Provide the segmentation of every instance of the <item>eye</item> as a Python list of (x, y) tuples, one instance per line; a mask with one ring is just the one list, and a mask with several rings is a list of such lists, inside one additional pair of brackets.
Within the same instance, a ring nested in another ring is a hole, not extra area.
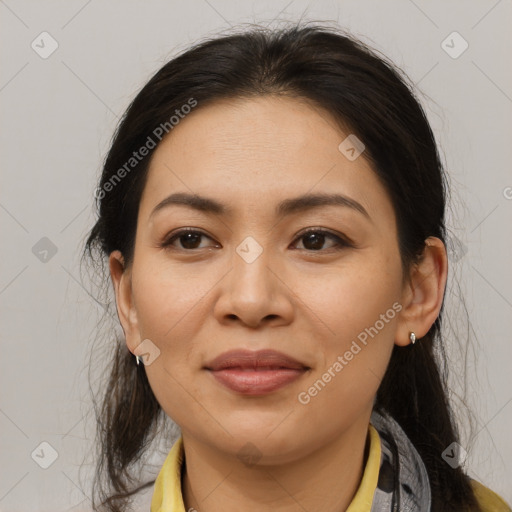
[[(187, 228), (186, 229), (182, 229), (174, 233), (161, 244), (161, 247), (164, 248), (183, 250), (189, 250), (200, 249), (205, 248), (205, 246), (201, 247), (200, 242), (202, 237), (209, 238), (207, 235), (200, 231), (194, 230), (196, 229)], [(175, 245), (174, 242), (177, 241), (180, 243), (181, 247)]]
[(303, 240), (303, 249), (309, 251), (320, 251), (324, 245), (327, 238), (334, 241), (334, 246), (329, 247), (326, 249), (333, 249), (338, 250), (345, 247), (353, 247), (352, 243), (347, 240), (328, 231), (315, 228), (302, 233), (297, 240)]
[[(332, 249), (339, 250), (345, 247), (353, 247), (353, 245), (349, 240), (323, 229), (314, 228), (302, 233), (296, 240), (303, 240), (303, 247), (298, 249), (319, 253), (327, 240), (331, 240), (334, 244), (324, 249)], [(189, 251), (205, 248), (209, 246), (201, 246), (201, 238), (207, 238), (212, 239), (202, 232), (191, 228), (184, 228), (174, 233), (161, 244), (161, 248)], [(175, 245), (178, 241), (180, 246)]]

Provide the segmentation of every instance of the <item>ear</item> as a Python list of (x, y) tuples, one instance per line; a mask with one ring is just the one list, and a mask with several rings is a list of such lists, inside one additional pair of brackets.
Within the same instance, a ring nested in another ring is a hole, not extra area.
[(126, 267), (123, 255), (120, 251), (116, 250), (111, 253), (109, 257), (109, 266), (111, 279), (114, 286), (118, 316), (124, 333), (127, 346), (130, 352), (134, 353), (135, 348), (140, 344), (140, 335), (137, 318), (137, 314), (133, 301), (131, 279), (131, 268)]
[(425, 247), (420, 261), (412, 266), (409, 277), (403, 289), (401, 303), (403, 307), (399, 314), (395, 339), (395, 344), (401, 346), (410, 344), (410, 332), (414, 332), (417, 339), (425, 336), (437, 318), (442, 306), (447, 277), (448, 264), (446, 250), (442, 241), (436, 237), (430, 237), (425, 240)]

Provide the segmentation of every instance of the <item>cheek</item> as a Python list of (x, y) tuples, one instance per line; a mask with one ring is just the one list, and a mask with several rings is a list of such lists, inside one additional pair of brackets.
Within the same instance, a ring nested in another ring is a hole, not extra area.
[(398, 268), (390, 268), (382, 258), (369, 259), (365, 262), (362, 260), (356, 264), (336, 269), (324, 275), (298, 279), (295, 291), (301, 300), (314, 315), (325, 334), (324, 338), (328, 343), (325, 348), (334, 347), (341, 350), (346, 343), (360, 336), (364, 340), (364, 333), (373, 326), (385, 336), (391, 331), (399, 306), (392, 306), (400, 297), (400, 274)]
[(146, 366), (145, 371), (151, 388), (158, 402), (166, 414), (181, 426), (186, 425), (191, 414), (201, 415), (200, 408), (195, 409), (196, 401), (191, 400), (191, 396), (200, 396), (201, 390), (195, 380), (190, 378), (191, 368), (197, 365), (197, 357), (196, 340), (200, 338), (199, 333), (202, 324), (199, 320), (199, 316), (206, 314), (204, 296), (209, 290), (203, 279), (177, 271), (164, 262), (148, 258), (144, 261), (142, 257), (138, 260), (139, 266), (134, 265), (132, 282), (138, 322), (141, 339), (148, 339), (158, 347), (159, 355), (152, 364)]
[[(400, 269), (397, 265), (391, 266), (386, 258), (379, 257), (357, 265), (347, 266), (312, 282), (302, 280), (299, 295), (301, 299), (315, 315), (312, 315), (322, 330), (315, 337), (315, 344), (322, 355), (319, 365), (306, 384), (311, 385), (318, 384), (311, 391), (317, 404), (327, 408), (332, 401), (339, 403), (350, 403), (349, 407), (372, 398), (376, 391), (385, 372), (394, 344), (394, 338), (398, 314), (402, 307), (399, 302), (401, 277)], [(350, 399), (357, 397), (356, 401)]]
[(159, 258), (141, 258), (138, 266), (133, 268), (133, 294), (141, 337), (152, 339), (161, 344), (163, 349), (174, 345), (173, 349), (183, 347), (184, 338), (193, 340), (195, 331), (201, 326), (194, 320), (202, 310), (204, 301), (212, 284), (208, 282), (208, 277), (202, 273), (188, 271), (182, 267), (178, 269)]
[[(316, 310), (320, 312), (325, 323), (329, 325), (328, 335), (316, 338), (318, 349), (322, 354), (321, 362), (301, 388), (297, 397), (298, 407), (303, 408), (312, 428), (324, 429), (326, 418), (330, 417), (330, 428), (333, 433), (337, 432), (342, 423), (346, 428), (360, 415), (362, 410), (371, 409), (373, 401), (386, 370), (394, 344), (394, 335), (397, 315), (401, 307), (399, 303), (390, 299), (393, 295), (374, 288), (360, 278), (356, 289), (342, 294), (336, 285), (347, 284), (340, 281), (330, 283), (323, 295), (316, 296)], [(337, 419), (332, 418), (332, 414), (337, 414)]]
[(191, 401), (190, 396), (200, 396), (202, 392), (196, 379), (192, 378), (191, 370), (200, 364), (200, 347), (197, 346), (198, 340), (205, 337), (200, 334), (209, 307), (207, 297), (214, 283), (204, 275), (171, 268), (168, 263), (148, 258), (145, 263), (141, 257), (137, 268), (134, 264), (132, 284), (141, 340), (148, 339), (158, 348), (159, 354), (152, 364), (145, 367), (146, 374), (155, 397), (167, 415), (179, 424), (188, 421), (182, 414), (189, 413), (200, 414), (201, 410), (192, 410), (196, 401)]

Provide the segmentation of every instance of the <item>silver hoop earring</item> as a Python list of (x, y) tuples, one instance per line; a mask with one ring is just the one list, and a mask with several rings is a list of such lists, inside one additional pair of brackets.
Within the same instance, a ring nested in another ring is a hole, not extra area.
[(416, 336), (414, 332), (410, 332), (410, 335), (409, 336), (411, 344), (413, 344), (414, 345), (416, 341)]
[(140, 356), (136, 355), (135, 357), (136, 359), (136, 363), (138, 366), (141, 361), (143, 364), (143, 358)]

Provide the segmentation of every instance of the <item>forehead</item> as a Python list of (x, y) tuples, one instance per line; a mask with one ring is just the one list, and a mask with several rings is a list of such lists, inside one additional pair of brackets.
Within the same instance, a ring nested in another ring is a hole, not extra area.
[(148, 216), (155, 205), (172, 192), (182, 192), (223, 198), (241, 208), (257, 208), (272, 204), (288, 197), (308, 192), (343, 193), (362, 203), (372, 216), (393, 215), (392, 206), (385, 190), (363, 153), (357, 159), (349, 159), (340, 147), (350, 134), (342, 129), (328, 112), (306, 101), (288, 97), (265, 96), (220, 101), (204, 106), (199, 105), (175, 126), (156, 148), (151, 161), (141, 204), (141, 215)]

